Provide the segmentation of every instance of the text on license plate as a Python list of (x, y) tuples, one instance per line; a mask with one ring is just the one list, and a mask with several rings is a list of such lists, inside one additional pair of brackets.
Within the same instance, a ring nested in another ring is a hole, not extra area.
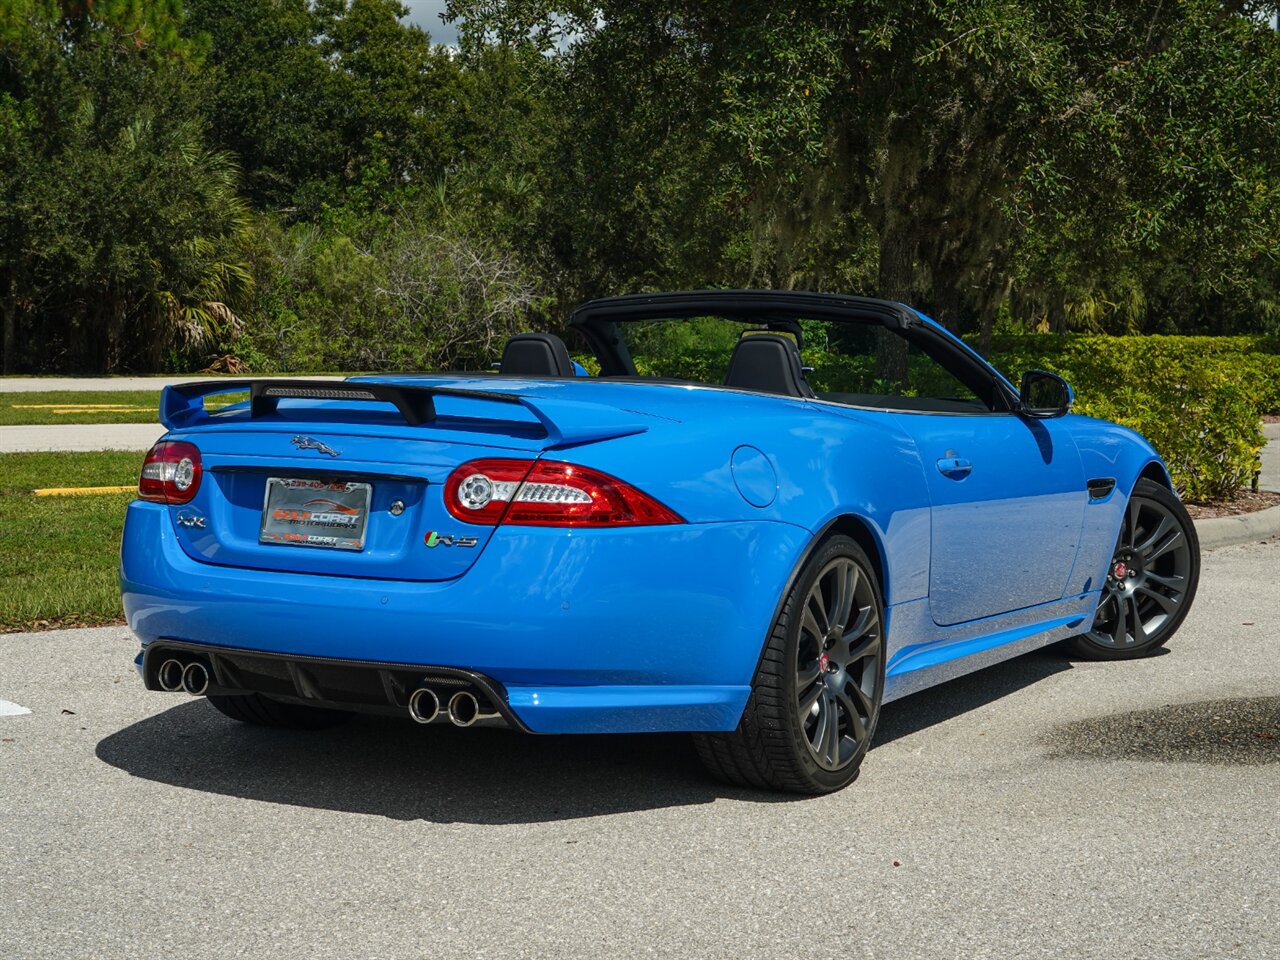
[(363, 549), (371, 496), (370, 483), (297, 478), (268, 477), (266, 485), (259, 543), (319, 547), (358, 551)]

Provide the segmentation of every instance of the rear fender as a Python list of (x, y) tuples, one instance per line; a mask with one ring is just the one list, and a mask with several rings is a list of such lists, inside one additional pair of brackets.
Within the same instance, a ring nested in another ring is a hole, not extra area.
[(733, 395), (736, 413), (728, 430), (723, 423), (685, 423), (550, 456), (608, 472), (656, 497), (691, 523), (764, 519), (803, 526), (815, 537), (843, 517), (856, 516), (871, 533), (883, 558), (886, 596), (889, 604), (925, 596), (928, 582), (929, 502), (921, 464), (912, 441), (885, 416), (806, 402)]

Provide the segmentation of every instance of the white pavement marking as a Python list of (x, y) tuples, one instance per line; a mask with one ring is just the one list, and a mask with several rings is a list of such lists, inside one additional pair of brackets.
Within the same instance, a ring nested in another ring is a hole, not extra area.
[(29, 709), (12, 702), (0, 699), (0, 717), (26, 715), (32, 713)]
[(57, 425), (29, 425), (0, 427), (0, 453), (57, 451), (146, 450), (166, 431), (160, 424), (132, 424), (84, 425), (61, 424)]
[[(159, 390), (166, 385), (221, 378), (216, 375), (178, 377), (0, 377), (0, 393), (67, 391), (130, 391)], [(340, 380), (345, 378), (341, 375), (308, 375), (304, 379), (329, 380)], [(290, 378), (255, 377), (253, 379), (288, 379)], [(227, 377), (228, 380), (245, 379), (242, 377)]]

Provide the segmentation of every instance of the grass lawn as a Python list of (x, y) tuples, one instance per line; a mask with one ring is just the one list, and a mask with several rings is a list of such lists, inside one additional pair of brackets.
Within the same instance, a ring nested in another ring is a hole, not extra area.
[(156, 391), (63, 391), (8, 393), (0, 394), (0, 426), (17, 425), (139, 423), (157, 423), (160, 392)]
[(35, 497), (30, 491), (37, 488), (135, 485), (144, 452), (113, 451), (85, 453), (0, 453), (0, 611), (0, 632), (111, 623), (122, 621), (117, 576), (119, 549), (125, 509), (133, 493)]
[[(8, 393), (0, 394), (0, 426), (72, 424), (157, 423), (160, 392), (156, 391), (51, 391)], [(218, 395), (207, 404), (209, 410), (247, 399), (247, 392)]]

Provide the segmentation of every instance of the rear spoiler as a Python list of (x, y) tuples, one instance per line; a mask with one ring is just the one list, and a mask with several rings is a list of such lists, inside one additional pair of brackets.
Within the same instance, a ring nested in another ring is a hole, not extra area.
[[(628, 419), (614, 407), (586, 402), (529, 398), (517, 394), (426, 385), (356, 381), (258, 379), (254, 380), (211, 380), (165, 386), (160, 401), (160, 422), (171, 431), (206, 424), (210, 419), (203, 405), (204, 397), (229, 392), (248, 392), (250, 419), (271, 418), (289, 420), (288, 413), (279, 410), (279, 401), (286, 399), (384, 403), (394, 406), (409, 426), (416, 427), (436, 422), (435, 397), (448, 397), (520, 407), (530, 412), (546, 432), (551, 446), (567, 446), (646, 432), (648, 425), (640, 420)], [(493, 420), (506, 420), (510, 417), (494, 416)]]

